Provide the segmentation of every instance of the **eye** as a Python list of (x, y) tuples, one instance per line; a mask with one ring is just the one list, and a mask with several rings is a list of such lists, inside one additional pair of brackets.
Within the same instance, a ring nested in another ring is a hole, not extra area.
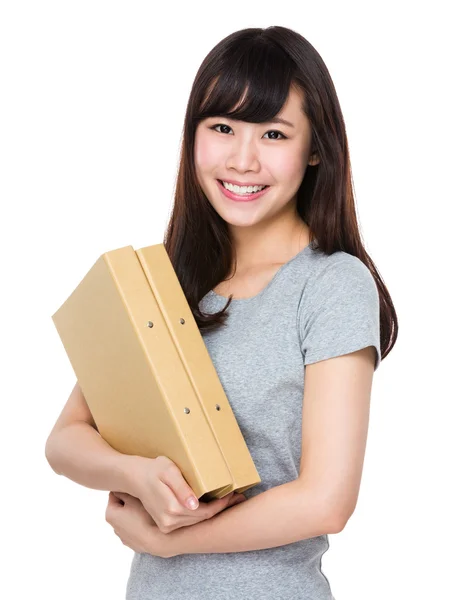
[[(284, 134), (279, 131), (275, 130), (271, 130), (265, 133), (265, 135), (268, 133), (275, 133), (283, 137), (279, 138), (269, 138), (272, 139), (276, 139), (274, 140), (282, 139), (286, 139), (288, 138)], [(231, 129), (228, 125), (221, 123), (219, 123), (208, 128), (215, 131), (217, 127), (224, 127), (231, 130)], [(218, 133), (223, 133), (220, 131), (218, 131)]]

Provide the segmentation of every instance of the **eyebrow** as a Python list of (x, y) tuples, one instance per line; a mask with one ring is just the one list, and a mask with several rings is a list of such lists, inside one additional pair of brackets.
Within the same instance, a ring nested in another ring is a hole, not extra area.
[[(280, 117), (274, 117), (274, 118), (262, 124), (268, 124), (277, 123), (286, 125), (293, 128), (296, 127), (292, 123)], [(224, 118), (228, 118), (230, 120), (237, 120), (232, 118), (224, 115), (219, 115)], [(215, 117), (209, 117), (212, 118), (217, 118)]]
[(273, 119), (267, 122), (268, 123), (278, 123), (286, 125), (290, 127), (294, 127), (294, 125), (290, 122), (282, 118), (278, 117), (274, 117)]

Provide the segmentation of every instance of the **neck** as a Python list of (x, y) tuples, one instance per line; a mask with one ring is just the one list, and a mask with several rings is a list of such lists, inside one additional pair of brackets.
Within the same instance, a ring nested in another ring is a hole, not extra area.
[(309, 228), (299, 216), (289, 215), (285, 218), (279, 217), (277, 222), (263, 224), (259, 223), (256, 227), (236, 228), (232, 232), (234, 248), (236, 253), (236, 273), (242, 273), (257, 267), (272, 264), (283, 264), (297, 254), (312, 241), (313, 237)]

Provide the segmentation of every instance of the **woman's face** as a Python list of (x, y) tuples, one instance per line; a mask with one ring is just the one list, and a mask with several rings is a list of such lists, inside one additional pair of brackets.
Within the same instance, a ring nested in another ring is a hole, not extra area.
[[(210, 117), (200, 122), (196, 130), (195, 147), (195, 167), (200, 185), (212, 205), (220, 216), (232, 226), (250, 226), (271, 218), (288, 208), (295, 210), (296, 196), (309, 162), (309, 155), (311, 144), (311, 124), (302, 110), (302, 98), (299, 92), (292, 87), (287, 101), (278, 115), (294, 126), (282, 123), (251, 123), (236, 121), (223, 117)], [(225, 196), (218, 180), (237, 181), (243, 185), (266, 185), (270, 188), (257, 199), (247, 202), (237, 202)], [(309, 164), (316, 164), (319, 159), (313, 158)]]

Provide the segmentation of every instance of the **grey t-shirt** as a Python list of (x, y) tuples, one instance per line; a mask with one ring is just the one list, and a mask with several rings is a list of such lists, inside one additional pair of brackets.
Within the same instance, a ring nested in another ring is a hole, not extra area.
[[(302, 409), (304, 389), (304, 365), (341, 355), (372, 345), (376, 350), (375, 371), (380, 364), (379, 297), (373, 275), (360, 259), (342, 251), (327, 255), (311, 243), (278, 270), (266, 287), (254, 297), (232, 300), (227, 324), (215, 331), (203, 332), (203, 338), (261, 479), (261, 483), (243, 493), (248, 499), (269, 489), (297, 479), (300, 466)], [(146, 553), (134, 555), (128, 580), (126, 600), (245, 600), (263, 598), (283, 600), (333, 600), (330, 584), (322, 570), (321, 559), (329, 547), (328, 535), (322, 535), (278, 547), (246, 552), (186, 554), (165, 559)], [(201, 299), (200, 308), (206, 312), (216, 312), (228, 299), (211, 291)]]

